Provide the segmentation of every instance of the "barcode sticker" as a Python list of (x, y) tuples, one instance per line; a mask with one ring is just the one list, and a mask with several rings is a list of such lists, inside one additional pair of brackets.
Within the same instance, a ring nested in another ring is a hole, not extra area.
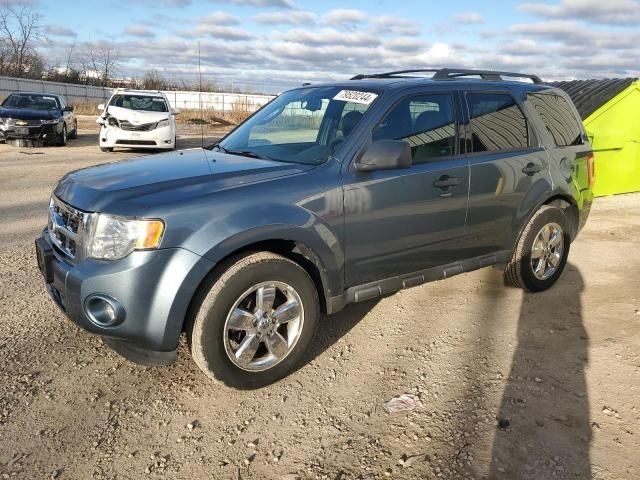
[(365, 105), (369, 105), (376, 99), (378, 95), (374, 93), (370, 92), (357, 91), (349, 90), (342, 90), (332, 99), (335, 100), (356, 103)]

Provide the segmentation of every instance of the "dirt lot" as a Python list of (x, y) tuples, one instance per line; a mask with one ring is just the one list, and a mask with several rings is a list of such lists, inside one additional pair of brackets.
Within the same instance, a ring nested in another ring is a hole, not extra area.
[[(57, 179), (71, 169), (132, 157), (132, 153), (101, 154), (94, 131), (84, 131), (68, 148), (24, 149), (0, 145), (0, 246), (0, 478), (60, 479), (217, 478), (226, 479), (365, 478), (640, 479), (640, 218), (640, 195), (628, 195), (597, 200), (589, 223), (573, 247), (568, 268), (555, 288), (534, 296), (503, 287), (500, 271), (487, 269), (399, 293), (382, 300), (355, 305), (330, 318), (324, 318), (308, 364), (279, 384), (254, 392), (238, 392), (211, 383), (193, 364), (183, 343), (176, 363), (156, 370), (132, 365), (65, 319), (48, 298), (34, 263), (33, 240), (45, 223), (48, 198)], [(425, 406), (408, 413), (387, 414), (382, 407), (392, 396), (408, 392), (418, 394)], [(199, 138), (179, 138), (179, 146), (199, 145)]]

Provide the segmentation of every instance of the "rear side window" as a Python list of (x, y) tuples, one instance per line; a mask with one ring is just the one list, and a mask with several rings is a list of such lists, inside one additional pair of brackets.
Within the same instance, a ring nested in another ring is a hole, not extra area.
[(565, 146), (578, 145), (584, 143), (582, 133), (582, 129), (570, 107), (566, 99), (561, 96), (552, 94), (528, 94), (528, 100), (537, 112), (557, 146)]
[(469, 110), (473, 152), (489, 152), (509, 150), (524, 149), (528, 147), (528, 131), (526, 119), (513, 97), (507, 94), (485, 93), (468, 93), (466, 96)]
[(373, 131), (373, 140), (379, 140), (386, 139), (406, 141), (411, 147), (414, 164), (423, 163), (443, 157), (455, 155), (456, 135), (455, 115), (451, 96), (447, 94), (434, 94), (432, 95), (418, 95), (404, 99), (394, 106)]

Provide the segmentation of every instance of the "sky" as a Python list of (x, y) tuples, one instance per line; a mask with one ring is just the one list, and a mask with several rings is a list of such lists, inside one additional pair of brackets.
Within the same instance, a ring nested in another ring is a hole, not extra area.
[(73, 58), (80, 57), (87, 43), (110, 42), (120, 52), (118, 71), (123, 76), (141, 76), (146, 70), (157, 69), (169, 78), (196, 78), (199, 42), (203, 77), (210, 81), (258, 89), (277, 90), (286, 85), (346, 78), (358, 73), (369, 73), (411, 68), (450, 66), (518, 71), (537, 74), (548, 80), (559, 79), (640, 76), (640, 0), (554, 0), (542, 2), (497, 0), (492, 2), (411, 0), (336, 1), (274, 0), (138, 0), (68, 1), (32, 0), (32, 7), (41, 14), (45, 33), (40, 50), (48, 65), (65, 64), (69, 49), (73, 47)]

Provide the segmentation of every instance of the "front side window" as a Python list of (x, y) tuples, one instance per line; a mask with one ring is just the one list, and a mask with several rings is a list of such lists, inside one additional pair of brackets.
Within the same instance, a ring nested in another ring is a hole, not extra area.
[(326, 161), (349, 136), (364, 116), (379, 95), (374, 91), (349, 90), (339, 87), (309, 87), (285, 92), (264, 107), (233, 131), (218, 144), (219, 148), (228, 153), (259, 157), (284, 162), (317, 165)]
[(568, 146), (584, 144), (582, 129), (566, 99), (558, 95), (550, 94), (529, 94), (527, 98), (537, 112), (554, 141), (557, 146)]
[(56, 97), (48, 95), (34, 94), (13, 94), (8, 97), (5, 100), (2, 104), (3, 107), (10, 108), (41, 110), (57, 110), (61, 108), (58, 103)]
[(491, 152), (509, 150), (524, 149), (528, 147), (528, 131), (526, 119), (513, 97), (507, 94), (485, 93), (468, 93), (466, 97), (469, 110), (473, 152)]
[(139, 111), (154, 112), (168, 112), (168, 107), (163, 97), (159, 96), (140, 95), (130, 94), (115, 94), (112, 98), (108, 105), (117, 107)]
[(430, 95), (418, 95), (404, 99), (394, 106), (379, 124), (375, 128), (372, 135), (374, 141), (383, 139), (400, 140), (406, 141), (411, 147), (414, 164), (424, 163), (428, 161), (455, 154), (456, 136), (455, 117), (451, 95), (446, 94), (434, 94)]

